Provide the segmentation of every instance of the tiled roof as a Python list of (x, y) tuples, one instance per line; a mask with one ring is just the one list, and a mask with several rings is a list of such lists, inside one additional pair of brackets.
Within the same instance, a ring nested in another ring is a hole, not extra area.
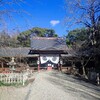
[(34, 50), (64, 50), (68, 49), (67, 45), (66, 44), (66, 40), (63, 38), (47, 37), (34, 37), (32, 38), (31, 39), (31, 48)]
[(57, 38), (51, 37), (53, 38), (49, 37), (51, 38), (43, 37), (33, 37), (31, 40), (31, 47), (29, 48), (25, 47), (13, 48), (8, 47), (2, 48), (0, 48), (0, 57), (26, 57), (39, 56), (37, 55), (32, 55), (30, 54), (30, 50), (40, 51), (44, 50), (42, 51), (53, 51), (51, 50), (58, 51), (68, 51), (68, 48), (66, 44), (66, 40), (63, 38)]
[(29, 55), (30, 48), (25, 48), (27, 47), (21, 48), (22, 47), (18, 48), (14, 48), (7, 47), (3, 48), (0, 48), (0, 57), (27, 57), (32, 55)]

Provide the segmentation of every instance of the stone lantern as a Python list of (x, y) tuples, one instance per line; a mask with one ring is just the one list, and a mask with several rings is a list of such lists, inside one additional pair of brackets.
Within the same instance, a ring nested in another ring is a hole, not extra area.
[(12, 57), (10, 62), (6, 64), (9, 65), (10, 70), (13, 72), (15, 69), (16, 64), (14, 60), (16, 58)]

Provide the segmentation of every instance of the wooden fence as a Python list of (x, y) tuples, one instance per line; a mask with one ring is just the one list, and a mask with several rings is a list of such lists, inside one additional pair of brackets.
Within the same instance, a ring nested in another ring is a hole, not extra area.
[(24, 85), (25, 83), (28, 79), (28, 73), (0, 73), (0, 81), (4, 83), (12, 84), (15, 83), (20, 84), (20, 83)]

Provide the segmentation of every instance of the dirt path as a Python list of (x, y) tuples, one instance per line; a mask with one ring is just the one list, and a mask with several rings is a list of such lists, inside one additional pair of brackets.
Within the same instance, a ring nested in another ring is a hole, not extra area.
[[(100, 87), (95, 86), (91, 84), (87, 83), (84, 82), (76, 79), (71, 76), (68, 76), (64, 74), (54, 71), (50, 72), (43, 72), (37, 73), (35, 77), (36, 77), (35, 81), (31, 84), (26, 87), (22, 88), (20, 88), (16, 89), (12, 87), (3, 89), (2, 88), (2, 92), (0, 87), (0, 90), (1, 95), (0, 98), (1, 98), (0, 100), (9, 100), (7, 99), (12, 100), (100, 100)], [(2, 99), (1, 97), (2, 95)]]
[(38, 74), (36, 79), (34, 83), (33, 82), (32, 87), (30, 91), (31, 91), (27, 99), (25, 100), (42, 100), (40, 99), (45, 100), (100, 100), (100, 87), (98, 90), (98, 86), (97, 88), (95, 85), (93, 89), (91, 84), (84, 83), (86, 82), (81, 82), (71, 77), (67, 76), (64, 74), (57, 72), (42, 72)]
[(41, 72), (43, 73), (39, 73), (35, 81), (32, 86), (32, 87), (30, 91), (31, 91), (29, 96), (30, 97), (25, 100), (67, 100), (69, 99), (72, 100), (70, 99), (75, 100), (76, 98), (71, 96), (71, 94), (65, 92), (61, 89), (57, 87), (53, 84), (48, 81), (49, 77), (48, 73), (47, 73)]

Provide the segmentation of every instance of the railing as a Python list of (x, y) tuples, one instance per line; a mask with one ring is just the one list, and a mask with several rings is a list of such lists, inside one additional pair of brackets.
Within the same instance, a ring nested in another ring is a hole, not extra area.
[(0, 73), (0, 81), (4, 83), (12, 84), (15, 83), (20, 84), (20, 83), (24, 85), (25, 85), (26, 80), (27, 82), (28, 77), (28, 73)]

